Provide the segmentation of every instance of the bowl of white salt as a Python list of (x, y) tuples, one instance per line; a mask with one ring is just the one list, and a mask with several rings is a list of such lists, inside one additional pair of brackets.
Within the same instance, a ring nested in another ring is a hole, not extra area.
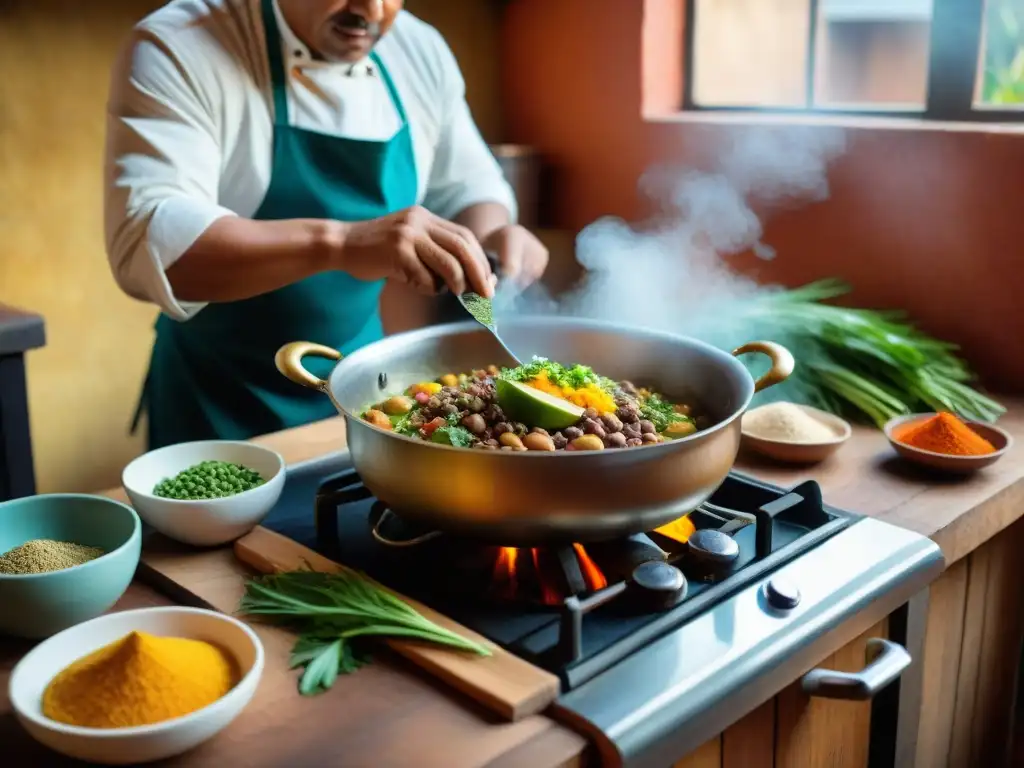
[(743, 415), (741, 426), (742, 440), (744, 447), (778, 461), (805, 464), (817, 463), (831, 456), (848, 440), (852, 433), (850, 424), (838, 416), (809, 406), (786, 402), (776, 402), (752, 409)]

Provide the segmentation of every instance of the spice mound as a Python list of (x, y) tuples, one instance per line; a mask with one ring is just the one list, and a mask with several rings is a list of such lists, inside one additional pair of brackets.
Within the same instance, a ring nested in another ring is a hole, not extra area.
[(221, 498), (234, 495), (255, 488), (265, 482), (258, 472), (241, 465), (222, 461), (211, 460), (199, 463), (182, 471), (172, 478), (161, 481), (154, 489), (154, 495), (165, 498), (180, 500), (195, 500)]
[(893, 431), (893, 436), (896, 441), (917, 449), (946, 455), (969, 456), (978, 456), (994, 453), (996, 449), (992, 444), (951, 413), (943, 412), (924, 420), (901, 425)]
[(108, 729), (148, 725), (187, 715), (213, 703), (228, 693), (237, 681), (237, 668), (232, 658), (215, 646), (199, 640), (155, 636), (141, 632), (132, 633), (76, 661), (59, 673), (44, 690), (42, 706), (43, 714), (52, 720), (75, 726)]
[(821, 443), (835, 441), (838, 436), (835, 431), (793, 403), (779, 402), (759, 407), (745, 414), (742, 420), (742, 427), (744, 431), (755, 437), (771, 440), (799, 443)]
[(104, 554), (102, 549), (75, 543), (43, 539), (27, 541), (0, 556), (0, 574), (15, 575), (36, 574), (63, 570), (86, 563)]

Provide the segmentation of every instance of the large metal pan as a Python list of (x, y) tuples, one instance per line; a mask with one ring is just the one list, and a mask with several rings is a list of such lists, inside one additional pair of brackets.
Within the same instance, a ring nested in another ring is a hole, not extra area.
[[(611, 378), (655, 386), (674, 401), (691, 403), (715, 425), (684, 439), (634, 448), (587, 452), (514, 452), (471, 450), (417, 440), (373, 427), (357, 416), (370, 405), (419, 381), (432, 380), (447, 372), (466, 372), (493, 364), (512, 364), (491, 335), (472, 322), (436, 326), (389, 337), (342, 358), (335, 349), (300, 340), (280, 348), (275, 360), (280, 371), (293, 382), (323, 392), (346, 418), (348, 448), (365, 485), (403, 518), (447, 532), (473, 536), (493, 544), (520, 546), (601, 540), (654, 529), (693, 510), (710, 496), (732, 468), (740, 442), (740, 419), (755, 392), (787, 379), (795, 364), (788, 350), (772, 342), (752, 342), (728, 353), (689, 338), (595, 321), (554, 317), (502, 322), (502, 336), (513, 350), (567, 363), (580, 362)], [(771, 369), (755, 383), (736, 355), (756, 352), (770, 357)], [(301, 361), (307, 355), (339, 360), (325, 381), (309, 372)]]

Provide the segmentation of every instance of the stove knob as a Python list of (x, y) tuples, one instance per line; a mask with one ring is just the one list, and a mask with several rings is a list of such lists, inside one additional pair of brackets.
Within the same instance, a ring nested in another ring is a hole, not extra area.
[(769, 580), (765, 589), (767, 599), (770, 606), (779, 610), (792, 610), (798, 605), (801, 599), (800, 590), (786, 579), (781, 577), (776, 577)]

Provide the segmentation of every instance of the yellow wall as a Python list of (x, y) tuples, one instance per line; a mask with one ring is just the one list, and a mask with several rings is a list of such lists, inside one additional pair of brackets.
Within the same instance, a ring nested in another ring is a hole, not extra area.
[[(28, 355), (29, 397), (39, 491), (92, 490), (117, 484), (121, 467), (142, 449), (142, 439), (127, 437), (127, 428), (148, 359), (156, 310), (121, 295), (107, 270), (102, 237), (101, 164), (109, 67), (118, 44), (133, 22), (161, 4), (155, 0), (0, 0), (0, 209), (0, 301), (43, 314), (47, 322), (48, 346)], [(493, 0), (410, 0), (406, 7), (437, 26), (444, 33), (464, 69), (471, 106), (488, 141), (501, 140), (497, 50), (499, 4)]]

